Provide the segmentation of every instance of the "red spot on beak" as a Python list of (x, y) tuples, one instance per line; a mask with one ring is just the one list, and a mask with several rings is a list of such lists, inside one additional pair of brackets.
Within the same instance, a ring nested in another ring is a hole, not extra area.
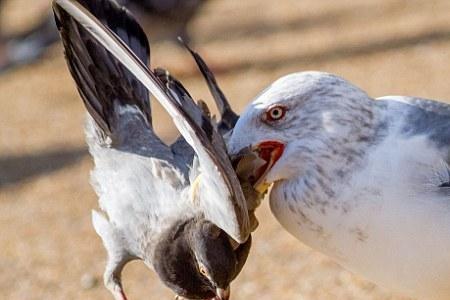
[(266, 162), (265, 164), (256, 170), (255, 175), (254, 182), (256, 186), (264, 181), (264, 178), (273, 166), (279, 159), (283, 153), (286, 145), (280, 142), (276, 141), (269, 140), (271, 141), (265, 141), (257, 145), (252, 149), (257, 152), (259, 157)]

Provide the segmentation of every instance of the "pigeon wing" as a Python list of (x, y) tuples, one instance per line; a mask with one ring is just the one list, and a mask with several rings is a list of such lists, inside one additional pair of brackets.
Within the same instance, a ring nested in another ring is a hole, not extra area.
[[(94, 38), (69, 14), (60, 6), (58, 1), (53, 5), (58, 28), (61, 34), (69, 69), (90, 116), (86, 130), (89, 147), (96, 166), (91, 176), (98, 195), (101, 208), (107, 212), (111, 224), (118, 229), (130, 232), (139, 227), (139, 213), (144, 215), (145, 219), (150, 221), (145, 225), (150, 232), (158, 230), (164, 220), (170, 218), (172, 213), (178, 209), (180, 196), (179, 191), (187, 185), (179, 170), (170, 148), (162, 142), (152, 130), (149, 97), (147, 89)], [(113, 1), (100, 0), (98, 1), (78, 1), (76, 5), (93, 12), (101, 22), (108, 26), (108, 31), (123, 43), (136, 58), (143, 63), (149, 63), (149, 46), (145, 35), (140, 27), (129, 14), (127, 10), (119, 6)], [(140, 232), (135, 232), (136, 238)], [(133, 251), (137, 256), (139, 251)]]
[(112, 55), (59, 4), (64, 4), (90, 11), (103, 23), (108, 27), (107, 31), (114, 36), (143, 64), (149, 64), (149, 46), (146, 36), (130, 14), (113, 0), (81, 1), (75, 2), (55, 1), (53, 7), (58, 28), (61, 34), (68, 66), (89, 114), (86, 133), (90, 151), (95, 161), (95, 168), (92, 174), (92, 181), (99, 197), (100, 207), (108, 214), (108, 219), (94, 212), (92, 218), (95, 229), (102, 239), (108, 254), (108, 261), (105, 273), (105, 284), (113, 293), (117, 299), (125, 299), (120, 278), (121, 270), (128, 261), (138, 258), (148, 259), (148, 247), (154, 245), (154, 240), (168, 221), (180, 217), (189, 217), (189, 209), (182, 200), (186, 198), (183, 193), (186, 188), (185, 178), (180, 172), (170, 148), (162, 142), (152, 130), (151, 115), (148, 90)]

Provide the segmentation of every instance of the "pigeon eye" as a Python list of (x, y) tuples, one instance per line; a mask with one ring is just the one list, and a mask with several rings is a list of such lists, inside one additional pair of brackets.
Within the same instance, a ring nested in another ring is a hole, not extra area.
[(271, 122), (276, 121), (282, 119), (285, 115), (287, 109), (286, 108), (286, 107), (279, 105), (277, 105), (272, 107), (267, 110), (265, 116), (265, 120)]
[(208, 273), (205, 267), (203, 266), (199, 266), (199, 271), (203, 276), (208, 277)]

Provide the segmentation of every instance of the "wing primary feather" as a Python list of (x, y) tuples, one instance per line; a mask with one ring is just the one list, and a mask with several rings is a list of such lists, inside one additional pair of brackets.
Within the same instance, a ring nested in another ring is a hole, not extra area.
[(194, 59), (199, 69), (207, 83), (209, 89), (219, 110), (221, 117), (221, 119), (218, 125), (219, 133), (224, 134), (233, 129), (239, 117), (232, 109), (226, 97), (220, 88), (215, 77), (213, 73), (208, 66), (201, 56), (196, 52), (182, 39), (178, 38), (179, 40), (190, 53)]
[[(130, 125), (126, 125), (127, 119), (117, 117), (127, 105), (136, 107), (140, 112), (142, 126), (151, 127), (151, 114), (148, 90), (99, 43), (77, 23), (73, 19), (66, 11), (62, 10), (55, 3), (54, 10), (56, 23), (61, 36), (69, 69), (88, 112), (105, 135), (110, 137), (113, 143), (125, 139), (129, 133)], [(149, 60), (149, 44), (144, 32), (127, 10), (113, 1), (100, 0), (96, 1), (80, 0), (77, 5), (82, 6), (91, 12), (108, 27), (109, 31), (120, 39), (122, 43), (126, 44), (131, 50), (143, 63), (148, 64)]]

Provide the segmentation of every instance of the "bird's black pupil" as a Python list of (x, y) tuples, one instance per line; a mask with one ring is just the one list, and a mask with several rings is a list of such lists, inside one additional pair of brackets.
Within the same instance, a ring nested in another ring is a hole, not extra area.
[(273, 110), (272, 111), (272, 116), (276, 118), (280, 116), (281, 112), (280, 109), (275, 109)]

